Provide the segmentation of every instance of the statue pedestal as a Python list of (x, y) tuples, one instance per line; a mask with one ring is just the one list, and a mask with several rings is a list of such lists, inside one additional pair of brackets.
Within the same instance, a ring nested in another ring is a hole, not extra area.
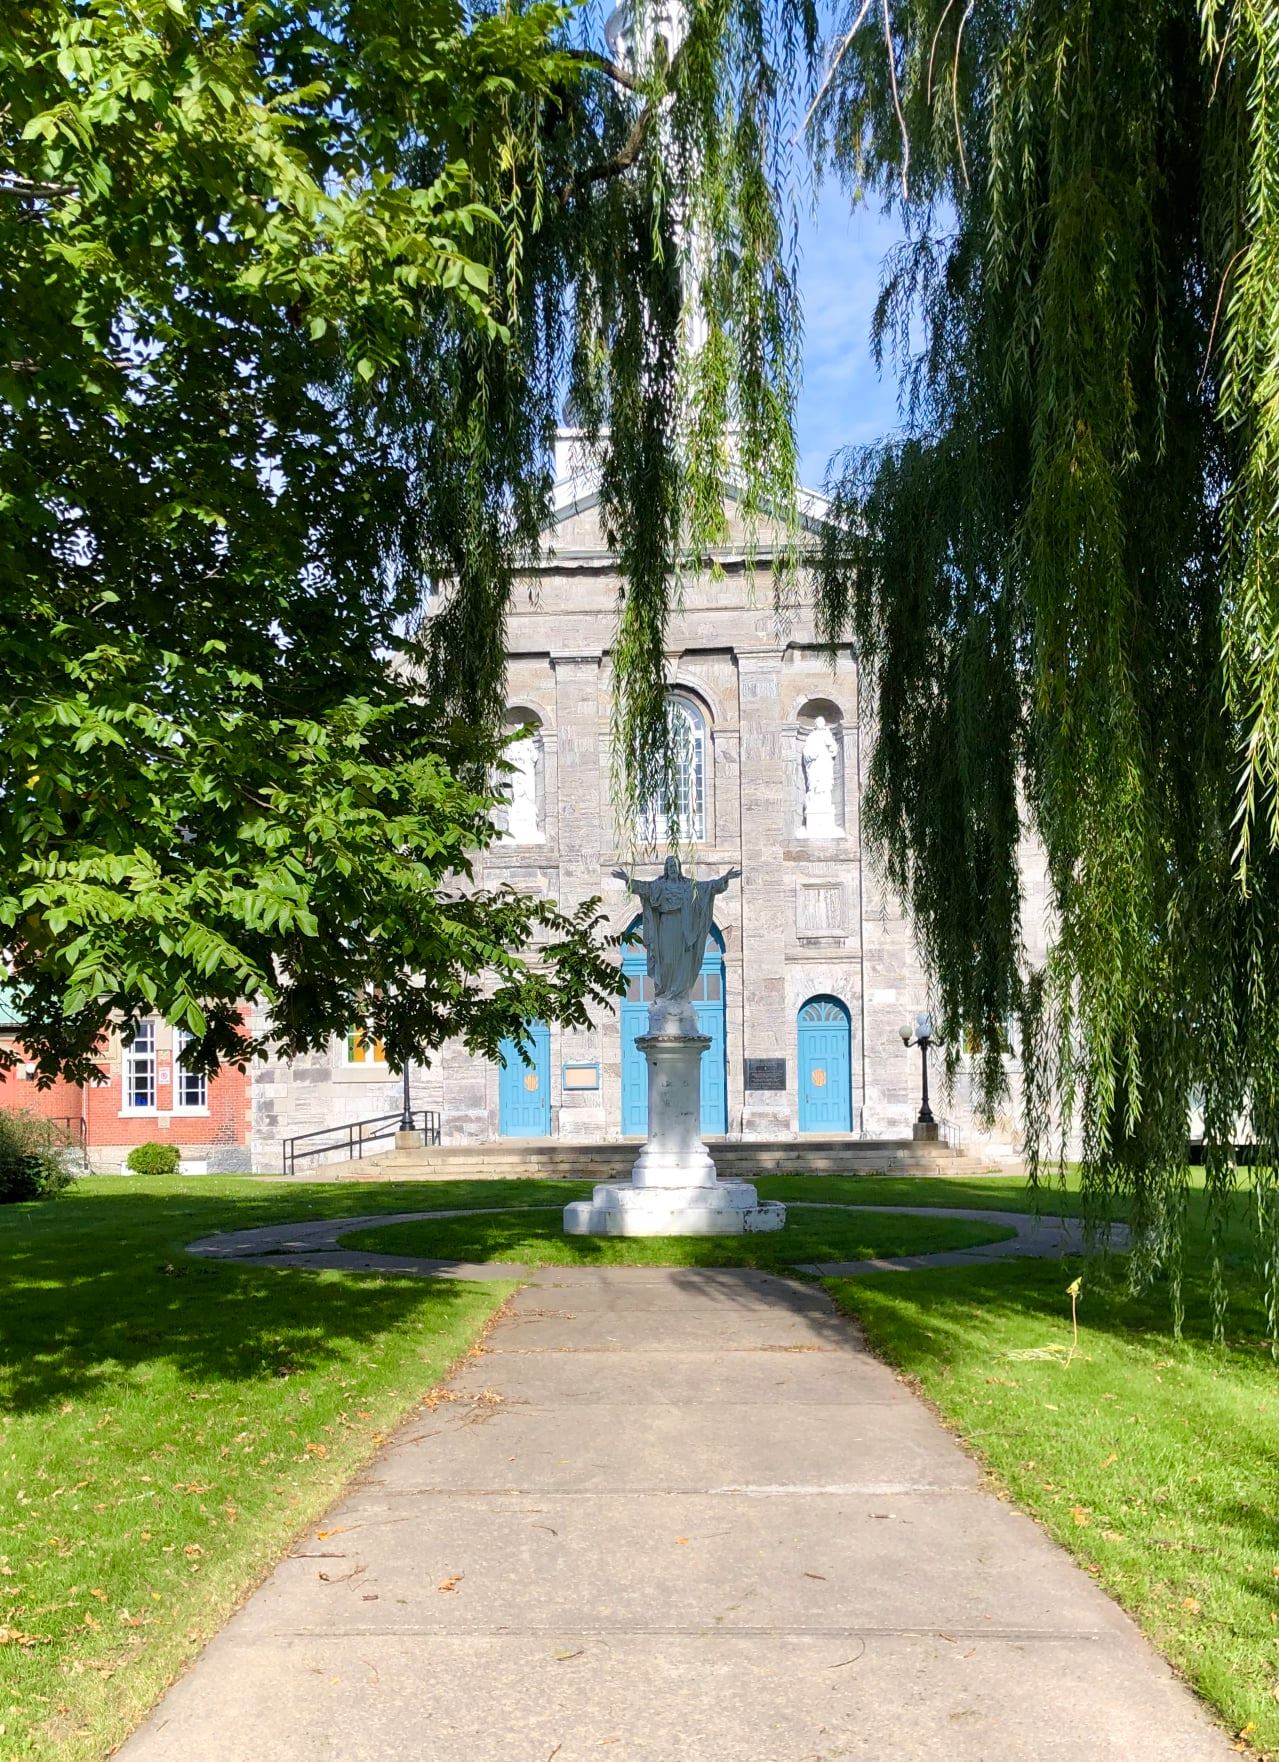
[(711, 1041), (702, 1035), (646, 1035), (636, 1041), (648, 1064), (649, 1100), (649, 1139), (634, 1163), (631, 1181), (597, 1184), (592, 1200), (573, 1201), (563, 1209), (565, 1234), (635, 1236), (726, 1235), (782, 1228), (786, 1207), (776, 1202), (759, 1202), (755, 1187), (746, 1181), (718, 1181), (713, 1160), (700, 1134), (700, 1060)]

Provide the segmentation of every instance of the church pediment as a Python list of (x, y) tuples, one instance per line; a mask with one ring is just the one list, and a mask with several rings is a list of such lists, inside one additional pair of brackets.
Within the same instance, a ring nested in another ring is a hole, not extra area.
[[(611, 559), (601, 525), (599, 473), (586, 454), (580, 434), (562, 429), (556, 441), (552, 521), (547, 529), (544, 562), (551, 565), (598, 564)], [(722, 480), (726, 530), (722, 541), (713, 554), (717, 562), (728, 564), (752, 555), (764, 562), (784, 537), (780, 522), (760, 521), (752, 538), (744, 514), (743, 485), (728, 474)], [(810, 544), (818, 538), (828, 518), (829, 500), (815, 490), (799, 489), (800, 536)]]

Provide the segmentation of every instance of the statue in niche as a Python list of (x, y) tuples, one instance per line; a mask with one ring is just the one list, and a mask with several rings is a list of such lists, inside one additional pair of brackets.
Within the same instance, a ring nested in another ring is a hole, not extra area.
[(801, 748), (801, 758), (805, 790), (803, 810), (803, 837), (824, 838), (837, 836), (840, 830), (835, 804), (835, 791), (839, 750), (837, 743), (823, 716), (818, 715)]
[(505, 791), (508, 801), (506, 838), (517, 843), (533, 843), (543, 841), (538, 821), (537, 784), (538, 746), (536, 734), (530, 729), (507, 747), (505, 757), (511, 768), (505, 777)]
[(662, 875), (650, 881), (628, 876), (624, 868), (612, 871), (641, 901), (644, 945), (654, 989), (648, 1032), (651, 1036), (672, 1037), (698, 1036), (699, 1032), (691, 993), (699, 978), (706, 941), (712, 925), (714, 900), (742, 870), (732, 867), (721, 876), (699, 882), (683, 876), (678, 858), (668, 855)]

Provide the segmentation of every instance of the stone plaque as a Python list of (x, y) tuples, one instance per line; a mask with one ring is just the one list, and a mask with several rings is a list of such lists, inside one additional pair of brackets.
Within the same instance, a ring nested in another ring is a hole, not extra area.
[(784, 1058), (749, 1058), (745, 1059), (745, 1086), (747, 1090), (761, 1090), (782, 1091), (786, 1090), (786, 1062)]

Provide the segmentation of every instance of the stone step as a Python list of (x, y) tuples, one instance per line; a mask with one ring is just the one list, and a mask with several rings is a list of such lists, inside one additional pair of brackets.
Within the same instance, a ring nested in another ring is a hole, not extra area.
[[(639, 1140), (607, 1144), (529, 1141), (393, 1150), (355, 1162), (323, 1165), (299, 1176), (303, 1179), (412, 1180), (555, 1178), (594, 1181), (625, 1180), (641, 1147)], [(917, 1143), (908, 1139), (815, 1138), (752, 1142), (709, 1140), (708, 1145), (721, 1177), (741, 1179), (771, 1173), (935, 1175), (987, 1173), (996, 1166), (991, 1161), (942, 1144)]]

